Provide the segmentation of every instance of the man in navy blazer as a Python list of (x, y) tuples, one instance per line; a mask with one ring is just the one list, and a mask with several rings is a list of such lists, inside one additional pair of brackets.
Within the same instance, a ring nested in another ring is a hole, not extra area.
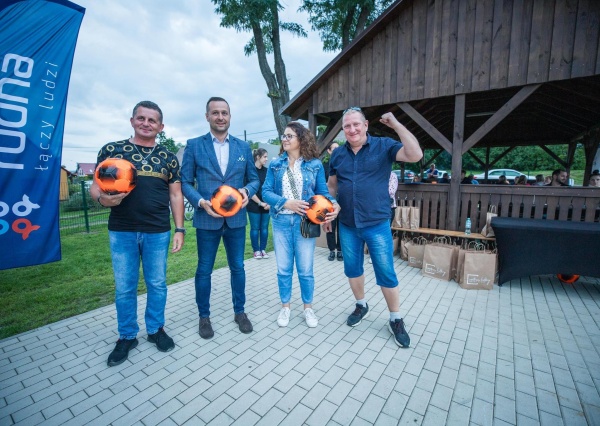
[[(245, 206), (258, 189), (260, 184), (249, 144), (228, 134), (230, 122), (230, 109), (226, 99), (211, 96), (206, 105), (206, 118), (210, 126), (210, 132), (203, 136), (188, 140), (181, 167), (182, 187), (183, 193), (190, 203), (196, 207), (193, 222), (197, 236), (198, 265), (195, 276), (196, 301), (199, 311), (199, 335), (205, 339), (213, 338), (214, 334), (210, 320), (210, 307), (211, 277), (217, 251), (222, 238), (231, 274), (231, 284), (234, 313), (234, 319), (242, 333), (249, 333), (253, 331), (252, 325), (244, 311), (245, 299), (245, 280), (244, 259), (247, 219)], [(224, 217), (213, 211), (210, 201), (213, 193), (220, 185), (228, 185), (239, 190), (243, 197), (242, 207), (238, 213), (230, 217)]]

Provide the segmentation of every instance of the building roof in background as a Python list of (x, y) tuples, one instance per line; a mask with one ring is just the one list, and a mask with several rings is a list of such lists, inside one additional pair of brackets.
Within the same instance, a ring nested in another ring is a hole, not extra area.
[(77, 163), (77, 174), (80, 175), (91, 175), (95, 172), (96, 163)]

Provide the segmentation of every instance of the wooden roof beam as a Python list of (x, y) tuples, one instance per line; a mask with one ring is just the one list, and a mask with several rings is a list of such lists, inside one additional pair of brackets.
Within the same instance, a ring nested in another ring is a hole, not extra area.
[(327, 128), (323, 134), (323, 136), (317, 143), (317, 149), (319, 153), (323, 153), (322, 152), (326, 146), (327, 147), (329, 143), (333, 141), (337, 135), (342, 129), (342, 118), (340, 118), (334, 125), (332, 120), (328, 125)]
[(427, 120), (408, 103), (398, 103), (397, 105), (414, 121), (425, 131), (446, 151), (452, 155), (452, 143), (438, 130)]
[(478, 129), (464, 142), (462, 149), (462, 154), (464, 154), (475, 145), (501, 121), (512, 112), (536, 90), (542, 85), (539, 84), (523, 86), (516, 94), (497, 111)]

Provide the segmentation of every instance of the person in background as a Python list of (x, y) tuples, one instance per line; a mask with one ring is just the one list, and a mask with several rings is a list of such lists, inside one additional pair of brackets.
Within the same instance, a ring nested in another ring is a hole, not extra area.
[(426, 176), (428, 181), (431, 182), (432, 178), (436, 178), (437, 180), (439, 172), (438, 171), (435, 167), (435, 164), (432, 163), (427, 171), (427, 172)]
[(550, 185), (552, 181), (552, 177), (550, 176), (545, 176), (544, 179), (544, 186), (550, 186)]
[(253, 157), (256, 170), (260, 182), (260, 186), (256, 194), (251, 197), (246, 208), (250, 224), (250, 238), (252, 247), (254, 254), (254, 259), (266, 259), (270, 257), (265, 250), (267, 245), (269, 225), (269, 212), (270, 206), (262, 200), (261, 190), (266, 177), (267, 169), (265, 166), (268, 160), (268, 153), (264, 148), (259, 148), (253, 151)]
[(364, 246), (368, 248), (373, 264), (376, 282), (380, 287), (389, 311), (389, 320), (387, 324), (396, 344), (403, 347), (410, 347), (410, 339), (400, 312), (400, 298), (397, 278), (393, 264), (393, 239), (390, 230), (390, 206), (389, 193), (384, 190), (389, 182), (393, 161), (416, 162), (422, 158), (423, 153), (415, 136), (389, 112), (382, 115), (379, 121), (397, 134), (399, 141), (388, 137), (374, 137), (367, 133), (369, 123), (361, 109), (356, 106), (344, 110), (342, 117), (342, 126), (347, 142), (344, 146), (334, 152), (330, 161), (330, 174), (328, 185), (330, 194), (336, 194), (341, 207), (340, 218), (340, 235), (344, 252), (344, 271), (356, 302), (355, 308), (347, 320), (347, 325), (353, 327), (359, 325), (370, 311), (365, 297)]
[[(390, 222), (390, 226), (394, 219), (397, 206), (396, 198), (396, 194), (398, 186), (398, 179), (396, 174), (392, 171), (390, 175), (389, 184), (388, 183), (389, 192), (391, 207)], [(369, 255), (368, 263), (373, 263), (371, 258)], [(436, 183), (435, 177), (431, 183)]]
[(463, 170), (461, 170), (461, 179), (460, 184), (472, 184), (471, 180), (466, 176), (466, 172), (463, 168)]
[(536, 178), (535, 186), (544, 186), (544, 176), (541, 174), (537, 174), (535, 178)]
[(388, 190), (391, 206), (390, 225), (393, 220), (395, 215), (395, 211), (397, 207), (396, 194), (398, 187), (398, 179), (397, 175), (393, 172), (391, 172), (388, 186)]
[(115, 284), (115, 301), (119, 338), (107, 361), (108, 366), (116, 366), (127, 360), (129, 351), (138, 345), (137, 303), (140, 261), (147, 290), (145, 319), (148, 341), (155, 344), (158, 350), (164, 352), (172, 350), (175, 346), (173, 339), (164, 332), (167, 293), (166, 274), (171, 232), (170, 213), (176, 226), (171, 253), (179, 252), (183, 246), (185, 233), (184, 222), (184, 201), (181, 189), (180, 168), (176, 155), (156, 143), (156, 137), (164, 128), (162, 111), (155, 102), (141, 101), (134, 108), (130, 122), (135, 135), (124, 140), (107, 144), (100, 150), (97, 160), (98, 164), (108, 158), (122, 158), (131, 162), (138, 171), (137, 185), (131, 192), (112, 195), (104, 193), (95, 180), (90, 189), (90, 195), (102, 206), (111, 208), (108, 223), (109, 239)]
[(474, 178), (476, 177), (472, 174), (471, 173), (468, 177), (468, 178), (471, 182), (471, 184), (477, 185), (480, 183)]
[(600, 187), (600, 173), (596, 169), (590, 176), (588, 185), (592, 187)]
[(510, 183), (507, 179), (505, 175), (500, 175), (498, 180), (497, 184), (504, 185), (510, 185)]
[(450, 182), (449, 174), (448, 173), (444, 173), (442, 177), (439, 181), (439, 183), (444, 183), (449, 184)]
[[(340, 240), (339, 233), (338, 218), (336, 217), (331, 223), (331, 231), (326, 233), (326, 239), (328, 248), (330, 252), (328, 258), (329, 261), (334, 261), (336, 258), (336, 249), (337, 251), (337, 261), (343, 261), (343, 255)], [(324, 168), (325, 172), (325, 178), (327, 182), (329, 175), (329, 161), (334, 150), (338, 148), (339, 144), (334, 141), (329, 146), (327, 149), (328, 156), (327, 161), (323, 163)]]
[[(207, 101), (205, 117), (211, 130), (205, 135), (188, 140), (182, 163), (182, 187), (184, 195), (196, 209), (192, 223), (196, 229), (198, 263), (195, 276), (196, 303), (199, 311), (199, 334), (202, 339), (211, 339), (214, 334), (210, 318), (211, 279), (217, 253), (221, 240), (223, 241), (230, 271), (230, 282), (235, 322), (243, 334), (253, 332), (253, 327), (245, 311), (245, 292), (246, 276), (244, 266), (244, 259), (247, 217), (245, 208), (249, 199), (258, 191), (260, 183), (249, 144), (229, 134), (231, 116), (228, 102), (220, 97), (212, 97)], [(242, 208), (231, 217), (223, 217), (214, 211), (210, 202), (213, 192), (222, 185), (227, 185), (239, 190), (242, 196)]]
[(545, 186), (569, 186), (567, 182), (568, 176), (567, 172), (562, 169), (558, 169), (552, 172), (551, 183)]
[(519, 175), (515, 180), (515, 185), (527, 186), (527, 177), (524, 175)]
[(329, 193), (325, 179), (324, 168), (318, 157), (315, 138), (311, 131), (298, 122), (289, 122), (281, 136), (283, 155), (270, 163), (262, 192), (265, 200), (271, 207), (273, 238), (277, 267), (278, 288), (282, 307), (276, 323), (281, 327), (287, 326), (291, 316), (292, 277), (295, 261), (304, 309), (304, 315), (307, 326), (312, 328), (318, 326), (318, 319), (312, 307), (315, 283), (313, 268), (316, 238), (306, 238), (302, 236), (300, 226), (312, 196), (323, 195), (333, 203), (334, 211), (327, 214), (325, 222), (329, 224), (336, 218), (340, 210), (339, 204)]

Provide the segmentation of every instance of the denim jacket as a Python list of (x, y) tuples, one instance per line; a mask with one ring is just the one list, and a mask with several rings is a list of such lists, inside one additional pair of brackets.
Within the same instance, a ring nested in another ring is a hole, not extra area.
[[(272, 216), (277, 216), (287, 201), (282, 195), (282, 179), (289, 166), (288, 155), (285, 151), (280, 157), (272, 161), (269, 165), (265, 181), (262, 188), (262, 194), (263, 200), (271, 206), (270, 212)], [(337, 203), (336, 199), (329, 195), (328, 188), (325, 179), (325, 174), (323, 166), (320, 160), (316, 159), (307, 161), (303, 161), (301, 165), (301, 170), (303, 182), (301, 198), (307, 202), (314, 195), (322, 195), (329, 199), (332, 203)]]

